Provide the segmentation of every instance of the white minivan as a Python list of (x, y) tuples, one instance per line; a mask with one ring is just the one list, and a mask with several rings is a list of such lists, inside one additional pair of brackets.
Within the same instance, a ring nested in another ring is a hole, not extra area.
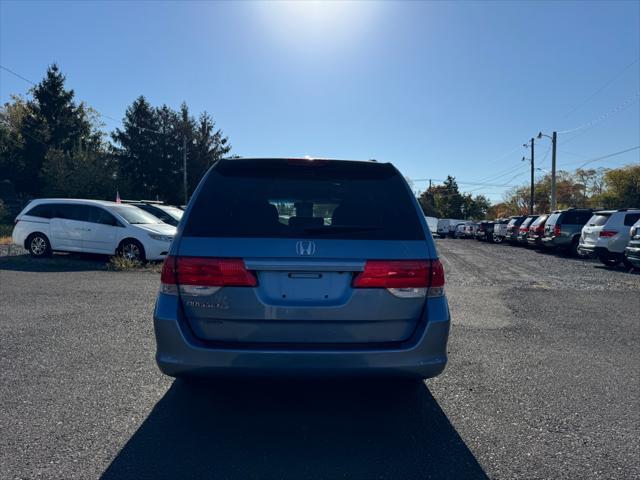
[(110, 255), (119, 254), (135, 260), (161, 260), (166, 256), (176, 232), (176, 227), (164, 223), (154, 216), (134, 206), (106, 201), (82, 199), (38, 199), (29, 203), (17, 216), (12, 235), (12, 241), (28, 250), (33, 257), (47, 257), (54, 251), (97, 253)]

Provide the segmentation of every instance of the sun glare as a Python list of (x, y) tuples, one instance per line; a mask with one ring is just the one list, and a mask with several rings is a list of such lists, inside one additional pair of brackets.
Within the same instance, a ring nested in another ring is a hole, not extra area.
[(263, 2), (255, 4), (259, 14), (259, 20), (275, 39), (285, 43), (290, 49), (334, 50), (338, 46), (346, 47), (357, 41), (371, 24), (377, 6), (374, 2), (328, 1), (285, 1)]

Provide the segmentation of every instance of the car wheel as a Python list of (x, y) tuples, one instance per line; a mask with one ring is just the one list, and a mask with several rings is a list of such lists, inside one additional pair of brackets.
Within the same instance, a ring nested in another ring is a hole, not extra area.
[(579, 242), (578, 238), (574, 238), (576, 239), (573, 239), (570, 247), (569, 248), (569, 255), (573, 257), (578, 257), (579, 255), (578, 246), (579, 248)]
[(493, 238), (493, 242), (496, 243), (502, 243), (503, 239), (503, 237), (494, 235)]
[(44, 234), (40, 233), (35, 233), (30, 235), (25, 243), (29, 251), (30, 255), (36, 258), (42, 258), (51, 256), (51, 252), (52, 254), (50, 243), (48, 239)]
[(616, 255), (608, 254), (610, 253), (604, 253), (606, 254), (601, 254), (599, 257), (600, 261), (606, 266), (611, 267), (615, 267), (620, 263), (621, 259)]
[(118, 255), (128, 259), (143, 262), (147, 259), (146, 258), (144, 248), (141, 243), (136, 240), (132, 239), (123, 240), (118, 249)]

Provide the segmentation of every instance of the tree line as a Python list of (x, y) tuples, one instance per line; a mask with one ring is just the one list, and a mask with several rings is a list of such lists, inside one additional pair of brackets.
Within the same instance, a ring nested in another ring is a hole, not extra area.
[(141, 94), (126, 110), (121, 126), (108, 134), (99, 113), (84, 103), (76, 100), (74, 91), (65, 86), (65, 77), (56, 64), (49, 67), (44, 78), (30, 90), (30, 99), (15, 95), (0, 108), (0, 197), (14, 196), (21, 200), (45, 196), (114, 199), (117, 190), (122, 198), (143, 199), (158, 199), (175, 204), (183, 203), (185, 196), (183, 185), (183, 155), (186, 151), (188, 177), (186, 195), (190, 195), (204, 173), (214, 161), (229, 154), (231, 147), (228, 139), (216, 125), (212, 117), (206, 111), (194, 116), (184, 102), (177, 111), (166, 105), (154, 106)]
[[(0, 201), (13, 198), (19, 207), (28, 199), (46, 196), (114, 199), (117, 190), (122, 198), (141, 199), (157, 199), (180, 205), (194, 190), (202, 176), (215, 160), (229, 155), (231, 148), (229, 141), (206, 111), (194, 116), (184, 102), (177, 111), (165, 104), (155, 107), (141, 94), (126, 109), (121, 126), (109, 133), (96, 110), (76, 100), (74, 91), (65, 86), (65, 77), (56, 64), (48, 68), (45, 77), (29, 91), (30, 99), (16, 94), (0, 108)], [(579, 169), (574, 172), (560, 171), (557, 176), (557, 208), (577, 207), (612, 208), (640, 206), (640, 164), (616, 169)], [(425, 215), (441, 218), (475, 219), (496, 218), (529, 212), (530, 197), (528, 184), (516, 187), (506, 193), (503, 200), (494, 205), (484, 196), (461, 192), (454, 177), (448, 176), (442, 185), (433, 185), (417, 196)], [(534, 210), (539, 214), (550, 210), (551, 177), (547, 175), (536, 181)], [(186, 152), (187, 166), (187, 192), (183, 186), (183, 157)]]
[[(634, 164), (612, 169), (601, 168), (595, 169), (580, 168), (572, 172), (566, 171), (558, 171), (556, 177), (556, 193), (557, 209), (576, 208), (615, 209), (629, 207), (640, 207), (640, 165)], [(493, 204), (483, 195), (474, 196), (461, 192), (454, 177), (448, 176), (442, 185), (433, 185), (419, 195), (418, 199), (425, 215), (434, 217), (476, 220), (501, 218), (513, 215), (529, 214), (530, 201), (530, 184), (517, 186), (506, 192), (502, 201)], [(534, 213), (538, 214), (547, 213), (551, 210), (551, 175), (547, 174), (535, 183)]]
[(491, 202), (483, 195), (476, 195), (475, 197), (468, 193), (461, 193), (454, 177), (448, 176), (442, 185), (432, 185), (426, 190), (419, 195), (418, 199), (425, 215), (438, 218), (469, 219), (477, 220), (484, 219), (491, 206)]
[[(602, 168), (594, 169), (586, 169), (580, 168), (572, 172), (564, 171), (557, 172), (556, 179), (556, 200), (558, 209), (564, 209), (569, 207), (603, 209), (615, 209), (629, 207), (640, 207), (640, 165), (633, 164), (627, 166), (611, 169)], [(505, 194), (503, 201), (492, 206), (488, 213), (493, 218), (497, 218), (512, 215), (529, 213), (530, 200), (530, 185), (523, 185), (512, 189)], [(551, 206), (551, 175), (547, 174), (534, 183), (534, 212), (538, 214), (549, 213)]]

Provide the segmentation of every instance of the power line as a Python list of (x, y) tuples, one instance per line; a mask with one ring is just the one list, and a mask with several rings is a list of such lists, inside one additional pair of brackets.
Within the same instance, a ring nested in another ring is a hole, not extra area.
[(19, 78), (35, 86), (36, 84), (37, 83), (33, 82), (25, 77), (2, 65), (0, 65), (0, 68), (12, 74), (18, 78)]
[[(589, 128), (591, 128), (599, 123), (624, 110), (628, 106), (640, 97), (640, 91), (635, 94), (624, 102), (613, 109), (600, 116), (588, 122), (577, 127), (557, 132), (559, 134), (565, 134)], [(567, 141), (563, 142), (567, 144)], [(573, 139), (572, 137), (569, 141)]]
[(640, 59), (635, 59), (634, 61), (627, 65), (621, 70), (619, 71), (599, 88), (585, 99), (585, 100), (572, 109), (567, 113), (561, 117), (563, 119), (567, 117), (583, 106), (612, 83), (616, 80), (632, 66), (639, 62)]
[(629, 152), (635, 150), (640, 149), (640, 145), (638, 145), (633, 147), (620, 151), (609, 154), (589, 160), (585, 162), (575, 169), (576, 170), (581, 168), (591, 163), (601, 160), (609, 158)]

